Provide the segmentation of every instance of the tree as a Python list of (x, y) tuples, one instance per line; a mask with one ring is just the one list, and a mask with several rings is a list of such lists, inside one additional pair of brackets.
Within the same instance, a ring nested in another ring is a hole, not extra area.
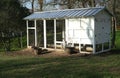
[[(118, 10), (119, 8), (118, 6), (119, 6), (119, 2), (120, 0), (104, 0), (104, 3), (105, 5), (108, 9), (113, 15), (112, 23), (114, 24), (112, 25), (112, 42), (111, 45), (112, 45), (112, 47), (115, 47), (115, 39), (116, 39), (116, 25), (119, 25), (119, 22), (117, 22), (120, 18), (118, 16), (120, 14), (120, 11)], [(117, 12), (118, 11), (118, 12)]]
[(25, 28), (24, 24), (25, 24), (23, 20), (24, 17), (29, 14), (27, 9), (21, 6), (18, 0), (4, 0), (0, 1), (1, 6), (0, 4), (1, 8), (0, 6), (0, 30), (3, 31), (18, 31), (25, 30)]
[[(27, 3), (31, 3), (31, 11), (32, 13), (39, 10), (40, 11), (44, 10), (43, 9), (43, 0), (19, 0), (22, 5), (25, 5)], [(34, 6), (39, 6), (39, 8), (37, 7)]]
[(31, 0), (32, 10), (32, 14), (34, 11), (34, 4), (35, 0)]
[[(54, 0), (50, 2), (55, 2), (54, 3), (54, 5), (58, 5), (58, 4), (62, 6), (65, 5), (66, 5), (68, 9), (78, 8), (82, 8), (83, 6), (83, 8), (90, 7), (95, 7), (95, 0)], [(51, 5), (50, 3), (48, 4)]]
[(42, 9), (43, 7), (43, 0), (38, 0), (39, 5), (40, 7), (40, 11), (44, 10)]
[(112, 47), (115, 47), (115, 43), (116, 31), (116, 0), (114, 0), (113, 3), (113, 17), (114, 15), (113, 20), (113, 27), (112, 31), (113, 35), (112, 42)]
[(11, 44), (11, 40), (12, 40), (14, 34), (11, 33), (13, 32), (20, 33), (20, 31), (25, 31), (26, 29), (25, 25), (25, 21), (22, 19), (29, 14), (28, 9), (24, 7), (21, 6), (18, 0), (3, 0), (1, 1), (0, 2), (0, 40), (6, 51), (10, 51)]
[(32, 3), (31, 4), (31, 12), (33, 13), (35, 10), (35, 1), (37, 0), (19, 0), (22, 5), (24, 5), (28, 2)]

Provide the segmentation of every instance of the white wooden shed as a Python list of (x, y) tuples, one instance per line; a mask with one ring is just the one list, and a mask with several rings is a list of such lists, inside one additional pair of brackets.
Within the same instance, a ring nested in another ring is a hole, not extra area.
[[(104, 52), (111, 50), (111, 37), (112, 19), (112, 15), (106, 8), (102, 7), (97, 7), (95, 8), (89, 8), (71, 9), (64, 10), (50, 11), (40, 12), (36, 12), (24, 18), (26, 20), (27, 28), (27, 46), (31, 46), (29, 44), (29, 33), (28, 31), (32, 29), (33, 31), (34, 29), (35, 38), (34, 42), (36, 47), (38, 45), (37, 40), (37, 26), (36, 21), (39, 20), (43, 20), (43, 24), (44, 44), (44, 48), (47, 48), (46, 27), (46, 21), (49, 20), (53, 20), (54, 24), (54, 29), (53, 27), (54, 33), (54, 46), (56, 49), (56, 44), (59, 43), (61, 43), (64, 47), (71, 44), (72, 48), (73, 47), (77, 44), (80, 52), (82, 52), (82, 48), (84, 47), (85, 49), (89, 47), (93, 48), (92, 49), (92, 52), (90, 52), (94, 54)], [(64, 26), (62, 31), (63, 35), (63, 40), (59, 41), (56, 40), (56, 26), (57, 20), (64, 20)], [(34, 27), (29, 27), (28, 24), (32, 19), (34, 22)]]

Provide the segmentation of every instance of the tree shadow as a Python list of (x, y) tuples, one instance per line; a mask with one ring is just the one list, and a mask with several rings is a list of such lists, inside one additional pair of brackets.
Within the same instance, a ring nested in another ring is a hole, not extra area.
[(43, 54), (48, 54), (53, 52), (46, 49), (42, 49), (44, 50), (40, 53)]
[(120, 55), (120, 49), (113, 49), (110, 51), (106, 52), (98, 54), (98, 55), (102, 56), (115, 55)]

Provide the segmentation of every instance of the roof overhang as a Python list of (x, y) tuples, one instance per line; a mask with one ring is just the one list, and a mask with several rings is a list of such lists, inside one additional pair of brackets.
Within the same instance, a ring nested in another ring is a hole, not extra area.
[[(62, 19), (73, 18), (88, 17), (94, 16), (102, 10), (106, 9), (103, 7), (97, 7), (95, 8), (84, 8), (74, 9), (60, 10), (50, 11), (36, 12), (24, 18), (24, 20), (42, 20), (47, 19), (45, 20), (54, 19)], [(109, 12), (107, 13), (110, 13), (111, 16), (112, 14), (107, 10), (105, 10)]]

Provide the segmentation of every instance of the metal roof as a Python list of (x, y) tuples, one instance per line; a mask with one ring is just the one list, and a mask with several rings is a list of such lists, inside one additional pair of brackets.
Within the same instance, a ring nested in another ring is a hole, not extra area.
[(58, 19), (73, 18), (84, 17), (93, 16), (100, 12), (100, 11), (104, 9), (104, 7), (101, 7), (97, 8), (84, 8), (80, 9), (82, 8), (78, 9), (72, 9), (62, 10), (50, 11), (36, 12), (24, 18), (26, 20), (42, 19)]

